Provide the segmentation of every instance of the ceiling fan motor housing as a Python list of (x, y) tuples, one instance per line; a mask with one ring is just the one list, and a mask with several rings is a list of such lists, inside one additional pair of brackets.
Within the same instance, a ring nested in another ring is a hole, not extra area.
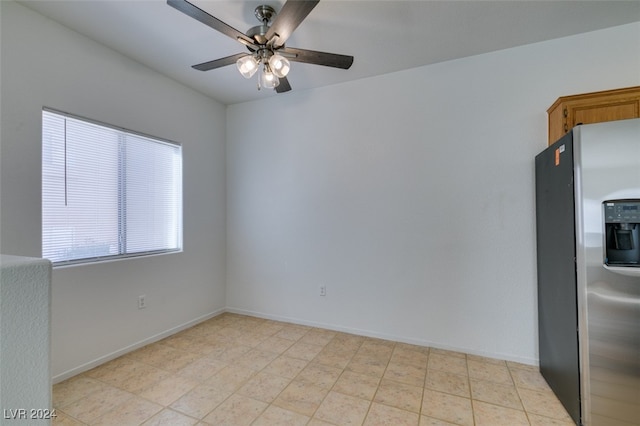
[[(261, 45), (266, 44), (268, 40), (266, 39), (265, 35), (269, 28), (269, 24), (276, 15), (275, 9), (270, 6), (266, 5), (261, 5), (256, 7), (254, 13), (257, 19), (262, 22), (262, 24), (251, 28), (247, 31), (246, 35), (254, 39), (257, 43)], [(254, 49), (249, 48), (250, 52)]]
[(337, 68), (347, 69), (353, 64), (353, 56), (315, 51), (297, 48), (285, 47), (285, 43), (292, 33), (321, 0), (286, 0), (277, 16), (275, 9), (268, 5), (260, 5), (254, 9), (254, 13), (260, 24), (252, 28), (245, 34), (232, 27), (186, 0), (166, 0), (168, 5), (244, 45), (249, 49), (250, 54), (241, 53), (191, 66), (196, 70), (207, 71), (215, 69), (235, 63), (242, 75), (249, 79), (257, 70), (259, 65), (263, 65), (263, 75), (273, 75), (280, 79), (280, 84), (265, 85), (262, 87), (275, 87), (278, 94), (290, 91), (291, 87), (286, 76), (289, 70), (289, 59), (300, 62)]

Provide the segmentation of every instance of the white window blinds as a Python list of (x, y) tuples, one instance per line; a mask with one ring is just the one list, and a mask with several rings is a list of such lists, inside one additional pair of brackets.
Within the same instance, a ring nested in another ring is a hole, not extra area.
[(182, 250), (182, 158), (180, 145), (110, 127), (49, 110), (43, 110), (42, 130), (42, 255), (57, 265)]

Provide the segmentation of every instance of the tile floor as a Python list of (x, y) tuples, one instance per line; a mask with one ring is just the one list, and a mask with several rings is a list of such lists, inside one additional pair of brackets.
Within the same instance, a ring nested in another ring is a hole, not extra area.
[(163, 340), (154, 343), (55, 385), (53, 389), (53, 403), (58, 415), (53, 425), (311, 425), (409, 425), (432, 426), (459, 425), (465, 426), (572, 425), (570, 419), (535, 367), (492, 359), (233, 314), (223, 314)]

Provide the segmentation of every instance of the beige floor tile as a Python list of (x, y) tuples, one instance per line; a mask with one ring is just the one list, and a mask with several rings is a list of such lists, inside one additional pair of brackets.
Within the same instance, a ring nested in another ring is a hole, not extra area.
[(425, 387), (434, 390), (464, 397), (470, 397), (470, 391), (469, 380), (467, 376), (459, 375), (445, 371), (430, 369), (427, 373), (425, 383)]
[(79, 375), (62, 382), (53, 386), (52, 398), (53, 408), (61, 408), (67, 405), (91, 394), (97, 392), (104, 390), (106, 386), (105, 384), (95, 379), (83, 375)]
[(571, 419), (567, 419), (563, 420), (555, 419), (540, 415), (534, 414), (529, 413), (528, 416), (531, 426), (575, 426), (575, 423)]
[(204, 355), (212, 353), (214, 350), (214, 346), (207, 343), (198, 337), (192, 337), (179, 333), (179, 334), (169, 337), (160, 342), (176, 349), (199, 354)]
[(149, 369), (145, 369), (145, 371), (140, 371), (133, 374), (118, 384), (117, 386), (124, 390), (134, 393), (138, 393), (144, 389), (149, 387), (156, 383), (169, 377), (173, 374), (170, 372), (149, 366)]
[(232, 395), (203, 419), (204, 422), (218, 426), (238, 426), (249, 425), (268, 407), (267, 403), (239, 395)]
[(254, 348), (244, 354), (234, 361), (238, 365), (258, 371), (261, 370), (278, 357), (278, 354), (271, 352), (259, 349)]
[(112, 386), (131, 392), (138, 392), (156, 382), (169, 377), (172, 373), (132, 359), (119, 358), (107, 364), (101, 369), (95, 369), (87, 372), (87, 376), (93, 377)]
[(152, 417), (163, 409), (163, 406), (150, 402), (140, 397), (134, 397), (117, 406), (104, 414), (96, 420), (92, 422), (92, 425), (99, 426), (126, 425), (139, 425)]
[(252, 426), (305, 426), (309, 421), (309, 417), (295, 412), (271, 405), (252, 423)]
[(88, 371), (84, 374), (90, 377), (96, 378), (100, 379), (103, 375), (108, 374), (113, 371), (119, 370), (125, 368), (135, 368), (136, 365), (141, 365), (139, 361), (136, 360), (129, 356), (121, 356), (105, 363)]
[(423, 388), (397, 382), (383, 378), (374, 397), (374, 401), (380, 403), (401, 409), (419, 413), (421, 408), (423, 393)]
[(511, 368), (510, 370), (512, 378), (518, 388), (519, 387), (529, 389), (544, 391), (549, 391), (550, 389), (546, 381), (539, 371), (529, 370), (530, 369)]
[(545, 392), (520, 388), (517, 389), (526, 411), (530, 413), (542, 415), (560, 420), (564, 420), (569, 418), (569, 415), (559, 401), (551, 391)]
[(345, 333), (337, 333), (333, 340), (324, 347), (329, 350), (334, 350), (342, 352), (347, 352), (355, 354), (361, 346), (365, 339), (364, 337)]
[(334, 424), (327, 422), (324, 421), (316, 418), (312, 418), (307, 425), (308, 426), (335, 426)]
[(187, 365), (183, 368), (179, 370), (176, 374), (184, 377), (203, 382), (207, 380), (227, 366), (227, 364), (221, 361), (208, 357), (202, 357)]
[(296, 377), (309, 363), (308, 361), (295, 358), (291, 358), (286, 356), (280, 356), (274, 360), (261, 371), (271, 374), (292, 379)]
[(285, 325), (280, 331), (275, 334), (276, 337), (278, 337), (294, 341), (297, 341), (303, 337), (310, 329), (310, 327), (301, 326), (295, 325)]
[(268, 336), (273, 336), (284, 328), (285, 324), (280, 322), (272, 321), (266, 321), (255, 328), (254, 332)]
[(431, 417), (447, 421), (464, 426), (471, 426), (474, 424), (471, 400), (469, 399), (436, 391), (425, 389), (424, 392), (422, 407), (422, 414)]
[(325, 365), (342, 369), (344, 369), (354, 355), (356, 351), (343, 351), (335, 349), (330, 348), (326, 345), (325, 348), (321, 351), (318, 354), (313, 360), (314, 363)]
[(209, 320), (196, 325), (184, 331), (183, 334), (187, 336), (192, 337), (205, 338), (216, 333), (218, 331), (224, 327)]
[(529, 426), (529, 422), (525, 413), (522, 411), (495, 405), (479, 401), (473, 401), (474, 417), (476, 426)]
[(393, 342), (389, 343), (385, 341), (374, 339), (366, 339), (362, 344), (358, 350), (357, 354), (375, 358), (381, 361), (388, 362), (390, 359), (393, 352), (394, 346)]
[(462, 358), (457, 356), (446, 355), (441, 353), (432, 351), (429, 355), (428, 362), (428, 369), (432, 369), (436, 370), (445, 371), (456, 374), (465, 376), (468, 375), (466, 358)]
[(227, 365), (227, 366), (211, 377), (207, 382), (208, 383), (226, 391), (234, 392), (242, 386), (252, 377), (257, 373), (254, 370), (236, 365)]
[(243, 345), (255, 348), (268, 339), (268, 336), (251, 331), (243, 334), (234, 340), (234, 342)]
[(192, 417), (201, 419), (215, 408), (229, 396), (230, 392), (224, 391), (214, 386), (207, 384), (201, 384), (196, 387), (171, 404), (170, 408)]
[(458, 426), (458, 425), (443, 420), (430, 417), (422, 415), (420, 418), (420, 426)]
[(372, 400), (376, 392), (380, 380), (379, 378), (368, 375), (345, 370), (337, 381), (333, 388), (334, 391), (349, 395), (368, 400)]
[(436, 348), (430, 348), (430, 354), (435, 354), (442, 355), (448, 357), (453, 357), (466, 359), (467, 355), (461, 352), (453, 351), (444, 349)]
[(319, 407), (329, 390), (312, 384), (297, 381), (293, 381), (287, 386), (273, 402), (273, 405), (311, 417)]
[(471, 360), (468, 361), (469, 378), (474, 379), (488, 381), (503, 384), (512, 385), (513, 381), (506, 364), (497, 364)]
[(218, 336), (223, 337), (230, 340), (234, 340), (242, 336), (245, 333), (241, 330), (230, 326), (226, 326), (217, 331), (216, 334)]
[(482, 356), (477, 355), (467, 354), (467, 360), (475, 361), (480, 362), (497, 365), (506, 366), (506, 361), (494, 358), (493, 358)]
[(64, 412), (76, 419), (86, 423), (92, 422), (104, 414), (117, 406), (134, 397), (134, 395), (130, 393), (114, 387), (108, 386), (100, 392), (95, 392), (64, 407)]
[(471, 394), (473, 399), (494, 404), (513, 409), (522, 410), (523, 408), (520, 398), (514, 385), (502, 385), (486, 381), (472, 380), (471, 381)]
[(322, 346), (311, 344), (306, 343), (299, 341), (292, 345), (286, 352), (285, 350), (284, 355), (294, 358), (302, 359), (308, 361), (310, 361), (318, 355), (323, 348)]
[(292, 346), (294, 342), (290, 340), (274, 336), (270, 336), (260, 343), (257, 347), (257, 349), (263, 350), (280, 354), (284, 353), (288, 349)]
[(392, 354), (390, 363), (397, 362), (407, 364), (420, 368), (425, 369), (427, 368), (428, 356), (428, 352), (424, 352), (421, 348), (408, 345), (396, 345)]
[(310, 363), (300, 372), (296, 378), (297, 381), (314, 384), (323, 388), (329, 389), (333, 386), (340, 376), (342, 372), (341, 369), (314, 363)]
[(176, 375), (174, 375), (158, 382), (143, 390), (138, 394), (142, 397), (161, 405), (166, 406), (172, 403), (197, 386), (199, 382), (193, 379)]
[(262, 372), (260, 372), (248, 380), (237, 392), (242, 395), (265, 402), (270, 403), (285, 389), (290, 382), (289, 379), (274, 375)]
[(376, 351), (385, 352), (385, 348), (388, 349), (389, 355), (390, 355), (394, 348), (396, 344), (396, 342), (389, 340), (382, 339), (369, 337), (365, 337), (365, 338), (362, 344), (362, 348), (370, 348)]
[(53, 418), (51, 424), (54, 426), (84, 426), (85, 424), (73, 418), (61, 410), (56, 410), (56, 417)]
[(314, 328), (308, 331), (300, 340), (300, 342), (321, 346), (325, 346), (336, 336), (336, 332)]
[(242, 345), (235, 344), (226, 348), (223, 353), (218, 356), (219, 360), (223, 362), (230, 363), (234, 363), (239, 358), (248, 352), (252, 349), (251, 347)]
[(365, 426), (386, 426), (390, 425), (399, 426), (418, 426), (419, 422), (419, 416), (417, 413), (411, 412), (373, 402), (364, 423)]
[(425, 381), (426, 371), (427, 371), (426, 367), (417, 367), (413, 365), (392, 361), (389, 362), (383, 377), (393, 380), (416, 386), (423, 386)]
[(363, 355), (356, 354), (347, 365), (346, 369), (352, 371), (373, 376), (378, 378), (382, 377), (385, 371), (388, 361), (379, 360), (379, 359)]
[(394, 352), (403, 352), (407, 351), (411, 353), (415, 352), (427, 355), (430, 353), (431, 348), (427, 346), (416, 345), (405, 343), (397, 342), (394, 346)]
[(364, 420), (370, 406), (370, 402), (365, 400), (335, 392), (330, 392), (326, 397), (317, 411), (314, 417), (318, 419), (332, 423), (336, 425), (360, 425)]
[(456, 352), (407, 344), (227, 313), (111, 361), (53, 387), (53, 403), (60, 413), (53, 425), (83, 426), (102, 420), (104, 424), (187, 425), (252, 424), (269, 426), (282, 424), (320, 426), (347, 424), (418, 424), (422, 426), (515, 425), (530, 422), (531, 426), (568, 426), (573, 423), (538, 371), (538, 367)]
[(180, 369), (199, 358), (202, 355), (181, 350), (160, 343), (156, 343), (138, 350), (132, 353), (131, 356), (135, 359), (158, 368), (174, 372)]
[(506, 361), (506, 363), (509, 369), (515, 368), (520, 369), (525, 369), (531, 371), (539, 372), (539, 366), (520, 363), (512, 361)]

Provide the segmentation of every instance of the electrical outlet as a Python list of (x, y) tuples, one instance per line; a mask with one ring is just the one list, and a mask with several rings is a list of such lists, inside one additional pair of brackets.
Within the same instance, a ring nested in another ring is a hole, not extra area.
[(325, 285), (321, 285), (319, 288), (320, 297), (321, 296), (326, 296), (326, 287)]
[(138, 309), (142, 309), (146, 308), (146, 295), (140, 295), (138, 298)]

